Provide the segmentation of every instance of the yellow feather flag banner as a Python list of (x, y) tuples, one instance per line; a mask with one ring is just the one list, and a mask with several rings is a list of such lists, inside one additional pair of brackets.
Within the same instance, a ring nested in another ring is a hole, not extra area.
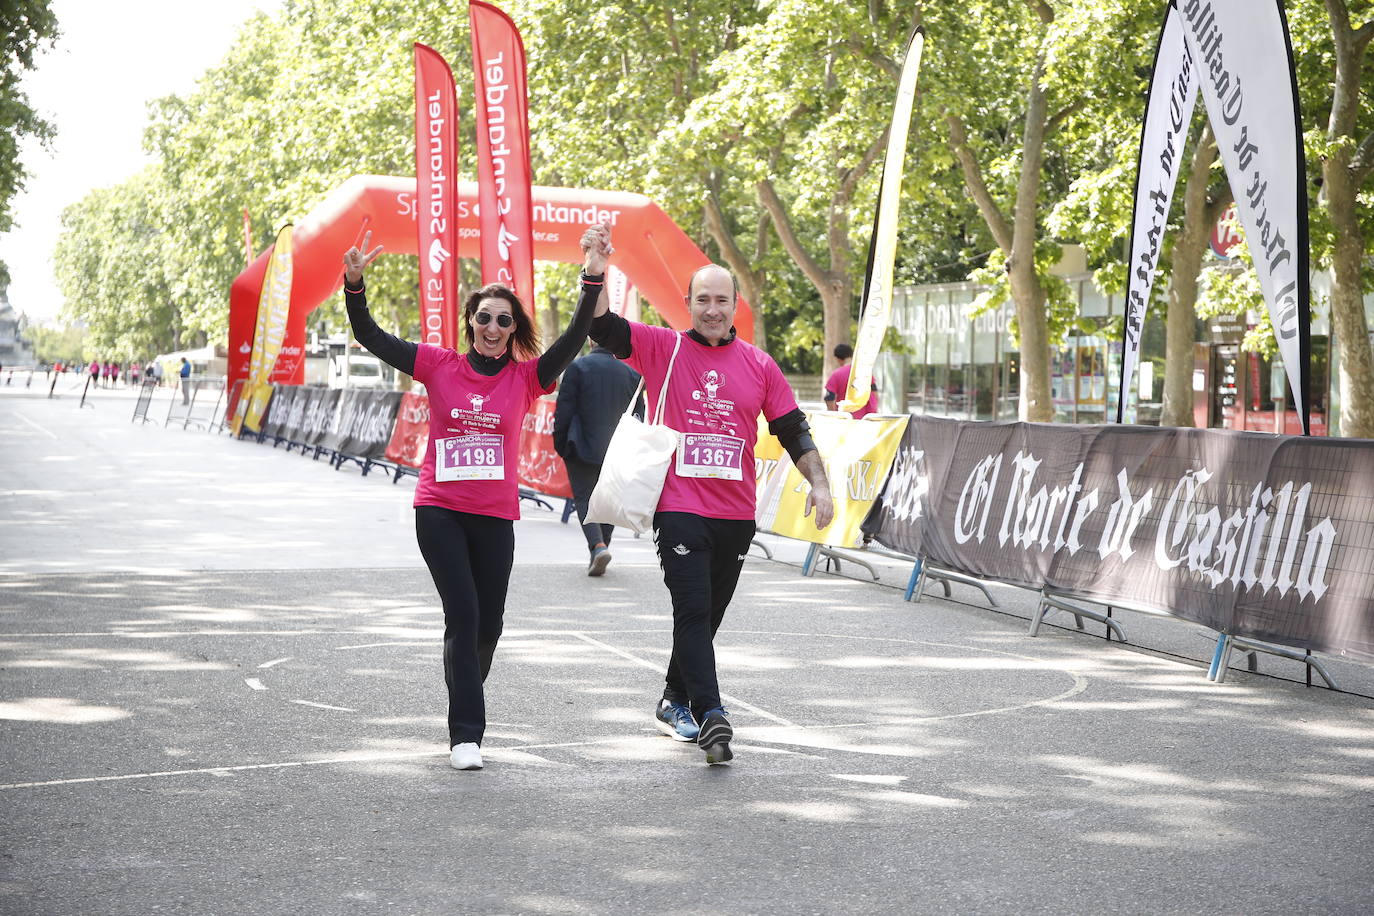
[(238, 435), (245, 423), (252, 432), (259, 431), (261, 418), (270, 394), (270, 378), (283, 342), (289, 312), (293, 274), (292, 227), (289, 223), (280, 230), (271, 254), (261, 290), (248, 376), (239, 399), (232, 427), (233, 435)]
[(839, 547), (858, 547), (862, 540), (861, 526), (886, 481), (910, 417), (870, 417), (856, 421), (845, 413), (818, 412), (807, 414), (812, 436), (824, 462), (835, 512), (834, 520), (825, 529), (817, 530), (813, 517), (804, 516), (809, 484), (792, 463), (776, 438), (767, 433), (766, 424), (760, 423), (760, 435), (756, 449), (756, 478), (759, 499), (756, 520), (761, 528), (787, 537)]
[(923, 29), (917, 28), (908, 39), (888, 140), (874, 229), (871, 237), (863, 312), (845, 398), (839, 407), (840, 411), (852, 413), (861, 409), (869, 402), (874, 368), (890, 318), (899, 206), (910, 122), (924, 41)]

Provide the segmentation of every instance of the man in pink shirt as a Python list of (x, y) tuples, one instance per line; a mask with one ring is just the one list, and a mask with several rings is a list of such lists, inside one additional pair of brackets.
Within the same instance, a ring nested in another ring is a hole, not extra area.
[[(839, 366), (830, 376), (825, 385), (824, 399), (827, 410), (838, 411), (839, 405), (846, 397), (852, 367), (849, 362), (854, 352), (850, 345), (842, 343), (835, 347), (833, 354), (840, 362)], [(876, 384), (870, 384), (871, 394), (866, 404), (852, 414), (855, 419), (861, 419), (869, 414), (876, 413), (878, 408)]]
[[(690, 278), (687, 299), (692, 328), (681, 332), (629, 321), (608, 311), (594, 318), (589, 336), (643, 375), (649, 415), (663, 398), (665, 424), (681, 433), (677, 455), (670, 465), (654, 519), (655, 541), (673, 607), (673, 645), (663, 696), (654, 713), (659, 728), (678, 741), (695, 740), (711, 765), (730, 761), (733, 729), (721, 704), (712, 640), (732, 597), (755, 531), (755, 448), (759, 414), (763, 415), (811, 486), (805, 509), (820, 529), (831, 523), (833, 508), (827, 479), (803, 412), (773, 358), (737, 337), (732, 323), (739, 297), (733, 276), (723, 267), (707, 264)], [(610, 229), (601, 225), (583, 237), (597, 238), (609, 251)]]

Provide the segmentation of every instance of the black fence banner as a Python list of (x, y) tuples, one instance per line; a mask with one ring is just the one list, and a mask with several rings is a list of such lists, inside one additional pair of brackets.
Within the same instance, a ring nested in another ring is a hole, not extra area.
[(885, 496), (865, 525), (883, 545), (977, 577), (1123, 606), (1163, 612), (1233, 635), (1326, 652), (1374, 657), (1374, 441), (1293, 437), (1221, 430), (969, 422), (914, 416), (893, 465)]
[(304, 424), (305, 413), (311, 399), (311, 392), (319, 390), (310, 388), (294, 386), (294, 392), (280, 434), (282, 438), (295, 443), (303, 442), (302, 431)]
[(402, 394), (394, 391), (369, 391), (351, 390), (344, 394), (337, 417), (330, 447), (339, 452), (361, 458), (379, 459), (383, 457), (393, 429)]
[(285, 438), (284, 432), (298, 386), (273, 385), (273, 395), (263, 422), (262, 431), (264, 436), (274, 438)]
[(341, 391), (337, 389), (305, 388), (309, 393), (299, 430), (300, 438), (295, 440), (309, 446), (323, 446), (327, 436), (340, 399)]
[(357, 416), (365, 409), (365, 402), (369, 392), (346, 388), (339, 396), (338, 407), (330, 419), (324, 438), (320, 444), (333, 451), (341, 451), (347, 453), (347, 449), (343, 447), (348, 437), (347, 431), (356, 421)]

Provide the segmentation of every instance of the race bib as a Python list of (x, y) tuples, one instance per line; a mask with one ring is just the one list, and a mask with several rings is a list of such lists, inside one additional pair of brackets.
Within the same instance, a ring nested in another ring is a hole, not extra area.
[(504, 436), (497, 434), (471, 434), (435, 440), (436, 455), (435, 480), (441, 482), (464, 480), (504, 480)]
[(721, 434), (684, 433), (681, 437), (677, 453), (675, 471), (680, 478), (709, 478), (742, 481), (742, 458), (745, 444), (742, 438)]

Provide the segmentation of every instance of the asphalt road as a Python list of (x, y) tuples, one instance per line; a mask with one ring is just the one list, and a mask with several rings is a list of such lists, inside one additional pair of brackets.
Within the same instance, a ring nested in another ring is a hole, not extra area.
[(1026, 637), (1031, 598), (1004, 589), (994, 612), (972, 591), (906, 604), (895, 566), (877, 583), (840, 576), (801, 577), (799, 545), (766, 539), (780, 559), (751, 558), (718, 641), (722, 685), (738, 732), (734, 766), (708, 769), (700, 752), (659, 735), (650, 720), (671, 636), (668, 600), (647, 542), (619, 538), (608, 576), (589, 580), (579, 534), (533, 506), (517, 527), (517, 555), (503, 639), (488, 687), (487, 769), (463, 774), (447, 767), (437, 598), (413, 545), (409, 482), (397, 484), (227, 436), (130, 424), (131, 397), (102, 392), (93, 410), (0, 389), (0, 912), (7, 913), (1125, 913), (1366, 913), (1374, 909), (1374, 701), (1370, 668), (1338, 662), (1345, 693), (1302, 687), (1293, 669), (1260, 662), (1268, 677), (1236, 670), (1219, 686), (1203, 678), (1204, 636), (1180, 622), (1126, 618), (1131, 647), (1056, 626)]

